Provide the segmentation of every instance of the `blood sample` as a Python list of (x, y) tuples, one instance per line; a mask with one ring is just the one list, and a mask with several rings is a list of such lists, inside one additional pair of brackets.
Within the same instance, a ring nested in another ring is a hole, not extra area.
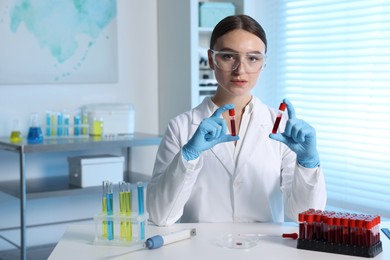
[(307, 240), (313, 240), (314, 238), (314, 216), (313, 212), (310, 212), (305, 215), (305, 221), (306, 227), (305, 226), (306, 233), (305, 231), (305, 236)]
[(285, 103), (281, 103), (279, 107), (279, 110), (273, 127), (272, 132), (274, 134), (276, 134), (282, 117), (282, 115), (286, 107), (286, 104)]
[(317, 210), (315, 211), (314, 220), (315, 223), (314, 228), (315, 226), (314, 235), (314, 239), (317, 240), (321, 240), (323, 236), (322, 223), (322, 212), (321, 210)]
[(334, 243), (335, 241), (335, 228), (334, 223), (335, 215), (329, 215), (327, 219), (328, 237), (327, 235), (328, 239), (327, 242)]
[(350, 230), (349, 226), (350, 216), (348, 215), (344, 215), (341, 220), (342, 232), (342, 239), (341, 243), (344, 244), (350, 244)]
[(342, 234), (341, 217), (340, 219), (341, 215), (339, 214), (337, 214), (334, 219), (334, 242), (337, 243), (341, 243), (342, 239)]
[(374, 257), (383, 251), (379, 232), (380, 220), (380, 216), (376, 215), (371, 215), (343, 212), (325, 211), (308, 209), (298, 215), (300, 233), (298, 240), (297, 248), (304, 249), (341, 254), (369, 257)]
[(235, 117), (235, 111), (234, 109), (230, 109), (229, 112), (230, 121), (231, 125), (231, 134), (232, 136), (236, 136), (236, 132)]
[(305, 239), (305, 214), (303, 211), (301, 214), (300, 212), (298, 216), (299, 224), (299, 238), (301, 239)]

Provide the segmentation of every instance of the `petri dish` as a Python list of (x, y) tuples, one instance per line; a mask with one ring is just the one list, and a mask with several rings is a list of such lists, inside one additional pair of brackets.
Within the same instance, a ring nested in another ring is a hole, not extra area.
[(235, 249), (248, 249), (257, 246), (258, 242), (260, 241), (258, 236), (253, 235), (233, 234), (229, 233), (222, 236), (217, 239), (216, 244), (221, 247)]

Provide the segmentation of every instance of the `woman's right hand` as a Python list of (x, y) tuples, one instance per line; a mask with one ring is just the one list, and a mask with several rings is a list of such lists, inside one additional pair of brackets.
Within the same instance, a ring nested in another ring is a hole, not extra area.
[(226, 135), (227, 128), (225, 119), (221, 117), (222, 113), (230, 109), (234, 108), (234, 104), (227, 104), (217, 109), (212, 116), (203, 120), (194, 134), (187, 144), (182, 147), (182, 152), (184, 159), (188, 161), (193, 160), (199, 157), (202, 152), (211, 148), (217, 144), (224, 142), (237, 141), (239, 138), (239, 136)]

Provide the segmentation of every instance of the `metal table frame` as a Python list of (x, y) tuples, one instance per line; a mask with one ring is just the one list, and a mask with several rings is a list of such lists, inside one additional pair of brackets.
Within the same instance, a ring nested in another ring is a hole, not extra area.
[(121, 136), (113, 138), (61, 138), (45, 139), (42, 144), (27, 144), (25, 141), (21, 143), (10, 143), (9, 138), (0, 138), (0, 150), (19, 153), (20, 195), (20, 241), (21, 259), (25, 260), (27, 256), (26, 235), (26, 216), (25, 212), (26, 206), (26, 164), (25, 160), (26, 154), (33, 153), (58, 152), (75, 151), (87, 151), (97, 149), (101, 149), (122, 148), (122, 152), (125, 158), (125, 175), (130, 179), (131, 164), (131, 147), (157, 145), (161, 142), (161, 137), (157, 135), (146, 134), (142, 133), (136, 133), (133, 135), (125, 136)]

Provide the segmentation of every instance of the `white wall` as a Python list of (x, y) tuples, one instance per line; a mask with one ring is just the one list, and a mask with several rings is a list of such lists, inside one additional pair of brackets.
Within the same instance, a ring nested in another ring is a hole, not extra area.
[[(35, 111), (43, 113), (48, 109), (57, 110), (68, 109), (72, 110), (85, 104), (103, 102), (113, 102), (132, 103), (136, 111), (136, 121), (135, 128), (136, 132), (144, 132), (158, 135), (158, 96), (157, 51), (157, 0), (140, 1), (134, 0), (118, 0), (117, 16), (118, 34), (118, 82), (111, 84), (85, 84), (31, 85), (0, 85), (0, 137), (9, 136), (12, 126), (13, 119), (19, 119), (23, 134), (27, 134), (30, 113)], [(27, 173), (29, 177), (39, 177), (43, 175), (52, 174), (53, 170), (61, 174), (68, 170), (62, 167), (67, 165), (62, 154), (56, 155), (32, 155), (27, 158)], [(135, 148), (133, 155), (133, 170), (145, 172), (151, 172), (156, 148)], [(15, 156), (2, 151), (0, 155), (0, 180), (17, 178), (17, 172)], [(48, 156), (50, 160), (50, 166), (46, 166)]]

